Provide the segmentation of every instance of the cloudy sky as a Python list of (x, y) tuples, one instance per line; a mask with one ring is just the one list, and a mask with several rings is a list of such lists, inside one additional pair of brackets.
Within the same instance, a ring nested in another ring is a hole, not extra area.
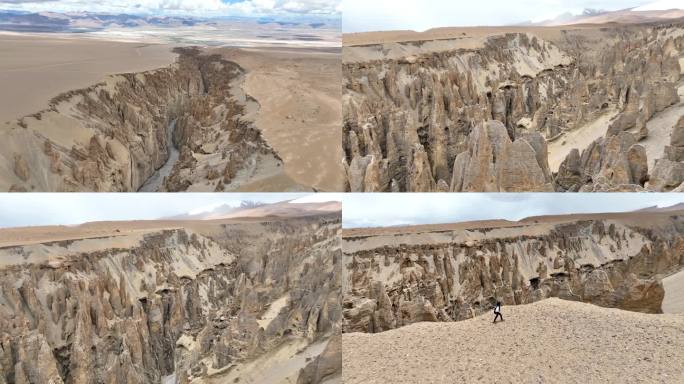
[(657, 205), (661, 207), (668, 206), (684, 202), (684, 194), (642, 194), (638, 193), (610, 194), (569, 194), (517, 193), (497, 194), (493, 193), (479, 194), (461, 194), (345, 194), (343, 200), (343, 226), (347, 228), (460, 222), (473, 220), (496, 219), (519, 220), (529, 216), (570, 213), (611, 212), (629, 211)]
[(579, 14), (585, 9), (618, 10), (642, 6), (659, 9), (684, 8), (684, 0), (478, 0), (474, 1), (468, 0), (342, 0), (343, 20), (343, 33), (353, 32), (408, 29), (420, 31), (436, 27), (457, 26), (508, 25), (531, 21), (540, 21), (554, 18), (567, 12)]
[(45, 11), (64, 12), (96, 12), (161, 15), (221, 16), (308, 16), (339, 17), (340, 9), (340, 0), (0, 0), (0, 9), (39, 12)]
[(256, 193), (243, 194), (239, 193), (206, 193), (159, 194), (95, 193), (87, 194), (77, 193), (55, 194), (46, 193), (44, 194), (1, 194), (0, 199), (0, 227), (32, 226), (39, 225), (70, 225), (93, 221), (146, 219), (154, 219), (188, 213), (193, 214), (204, 212), (225, 204), (238, 207), (242, 201), (254, 201), (269, 203), (295, 199), (299, 202), (316, 202), (342, 199), (339, 194)]
[(529, 216), (564, 213), (629, 211), (657, 205), (661, 207), (684, 203), (684, 194), (544, 194), (540, 193), (476, 194), (347, 194), (325, 193), (318, 194), (286, 193), (225, 193), (144, 194), (106, 193), (83, 194), (79, 193), (59, 194), (44, 193), (40, 194), (3, 194), (0, 199), (0, 227), (43, 225), (70, 225), (93, 221), (112, 220), (154, 219), (182, 214), (194, 214), (208, 211), (225, 204), (237, 206), (243, 201), (254, 201), (269, 203), (290, 200), (302, 202), (343, 201), (343, 223), (345, 227), (387, 226), (454, 222), (487, 219), (499, 219), (518, 220)]

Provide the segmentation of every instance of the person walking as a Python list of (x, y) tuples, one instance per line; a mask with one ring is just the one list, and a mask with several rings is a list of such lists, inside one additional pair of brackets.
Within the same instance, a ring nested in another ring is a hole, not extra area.
[(498, 317), (499, 318), (500, 318), (502, 322), (504, 320), (502, 315), (501, 312), (501, 303), (497, 301), (494, 311), (495, 317), (493, 323), (496, 323)]

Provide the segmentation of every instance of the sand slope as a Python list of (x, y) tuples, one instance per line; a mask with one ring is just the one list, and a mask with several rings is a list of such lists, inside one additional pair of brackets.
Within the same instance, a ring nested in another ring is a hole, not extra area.
[(221, 371), (214, 377), (192, 381), (197, 384), (212, 384), (235, 383), (258, 384), (262, 383), (281, 384), (296, 384), (300, 369), (304, 368), (309, 361), (322, 353), (328, 342), (326, 341), (311, 344), (305, 339), (292, 339), (275, 350), (241, 366), (230, 369), (224, 375)]
[[(680, 117), (684, 115), (684, 81), (680, 81), (677, 88), (680, 98), (680, 102), (667, 108), (653, 116), (647, 123), (648, 136), (639, 143), (644, 146), (646, 150), (648, 161), (648, 166), (652, 171), (656, 160), (664, 157), (664, 147), (670, 145), (670, 137), (673, 129)], [(684, 77), (684, 67), (682, 67), (682, 74)]]
[(684, 315), (651, 315), (598, 307), (593, 305), (554, 299), (549, 299), (528, 305), (511, 306), (501, 309), (506, 322), (494, 324), (489, 314), (461, 322), (445, 323), (418, 323), (398, 329), (377, 334), (343, 334), (343, 382), (348, 383), (391, 383), (524, 382), (547, 383), (567, 382), (572, 383), (603, 382), (639, 383), (650, 382), (682, 382), (684, 378)]
[(611, 121), (619, 112), (615, 110), (610, 110), (597, 119), (574, 130), (568, 132), (564, 132), (562, 136), (555, 140), (548, 142), (548, 160), (551, 171), (557, 172), (560, 166), (572, 149), (578, 149), (580, 154), (596, 140), (604, 136)]
[(663, 286), (665, 291), (665, 295), (663, 299), (662, 308), (664, 313), (680, 313), (684, 314), (684, 270), (667, 277), (662, 280)]

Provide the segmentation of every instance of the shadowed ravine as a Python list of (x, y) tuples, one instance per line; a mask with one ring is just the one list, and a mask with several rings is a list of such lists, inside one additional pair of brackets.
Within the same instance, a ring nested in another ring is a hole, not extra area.
[(146, 181), (137, 192), (155, 192), (159, 190), (163, 183), (165, 178), (169, 176), (175, 164), (179, 158), (179, 152), (174, 143), (173, 142), (173, 135), (175, 131), (177, 119), (174, 119), (169, 125), (167, 131), (167, 146), (169, 154), (168, 158), (165, 164), (160, 168), (149, 178)]

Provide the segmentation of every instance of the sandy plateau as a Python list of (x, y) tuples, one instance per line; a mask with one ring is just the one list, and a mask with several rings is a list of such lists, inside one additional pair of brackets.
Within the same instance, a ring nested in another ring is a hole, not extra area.
[(10, 383), (222, 383), (231, 382), (289, 384), (339, 383), (341, 378), (340, 308), (340, 203), (298, 204), (286, 202), (238, 210), (211, 220), (164, 220), (90, 223), (68, 227), (0, 228), (0, 381)]
[(341, 83), (340, 50), (336, 48), (241, 48), (227, 51), (223, 56), (247, 69), (244, 91), (258, 101), (259, 107), (255, 117), (255, 123), (263, 132), (265, 139), (278, 153), (284, 161), (286, 173), (299, 184), (311, 186), (321, 191), (343, 191), (343, 169), (338, 160), (342, 157), (340, 123), (342, 118), (340, 81)]
[(125, 42), (90, 40), (72, 37), (54, 38), (43, 36), (36, 37), (12, 33), (0, 33), (0, 85), (0, 125), (8, 125), (12, 121), (44, 109), (52, 98), (71, 90), (85, 88), (100, 81), (108, 75), (120, 73), (146, 71), (169, 65), (175, 60), (176, 56), (167, 44), (148, 44)]

